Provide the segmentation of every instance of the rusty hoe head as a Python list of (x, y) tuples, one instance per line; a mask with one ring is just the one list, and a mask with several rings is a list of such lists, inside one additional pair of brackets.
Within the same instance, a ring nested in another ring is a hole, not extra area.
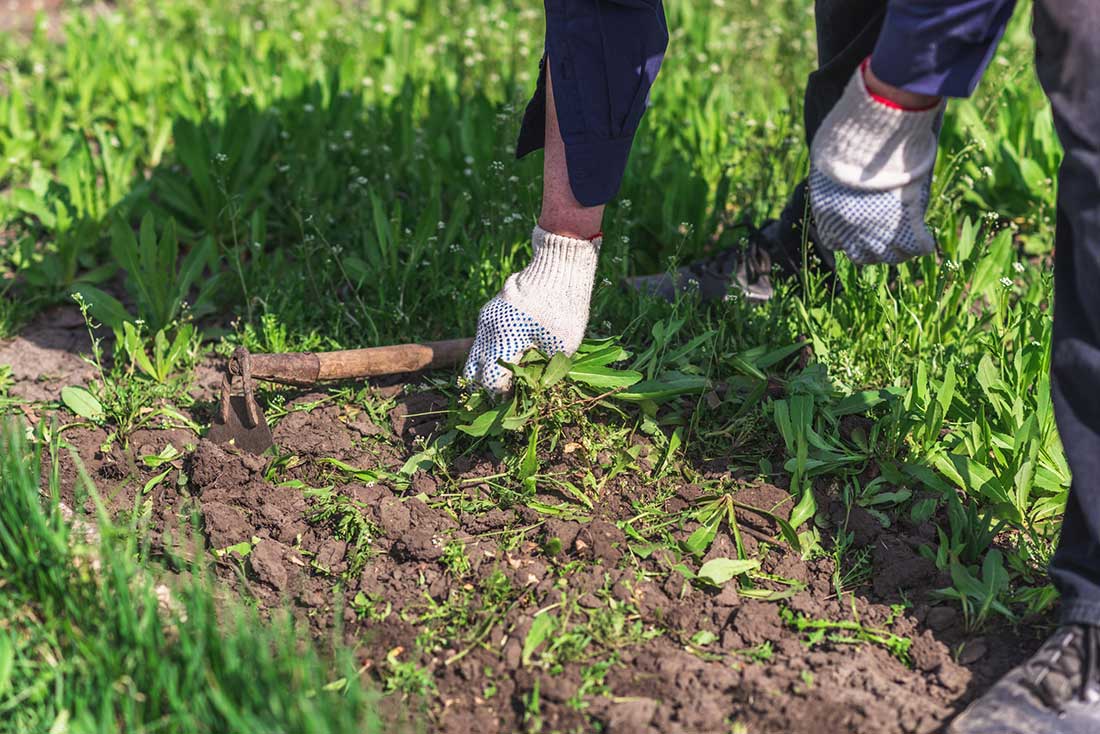
[[(222, 377), (218, 412), (206, 436), (215, 443), (232, 446), (252, 454), (261, 454), (274, 447), (272, 432), (262, 411), (254, 396), (251, 356), (246, 348), (238, 347), (229, 359)], [(232, 395), (231, 384), (234, 377), (239, 378), (242, 395)]]

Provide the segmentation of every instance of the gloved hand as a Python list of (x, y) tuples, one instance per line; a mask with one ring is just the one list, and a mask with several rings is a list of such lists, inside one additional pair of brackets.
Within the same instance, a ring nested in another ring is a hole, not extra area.
[(855, 263), (896, 263), (935, 251), (935, 242), (925, 223), (940, 125), (946, 101), (922, 110), (903, 109), (871, 96), (864, 79), (865, 64), (854, 74), (842, 96), (816, 134), (811, 147), (810, 198), (820, 244), (831, 250), (843, 250)]
[(590, 299), (602, 238), (576, 239), (550, 233), (536, 226), (532, 237), (533, 256), (530, 264), (523, 270), (510, 276), (499, 294), (482, 307), (480, 312), (475, 340), (463, 373), (464, 377), (496, 393), (509, 390), (512, 373), (498, 364), (498, 359), (515, 364), (531, 346), (549, 356), (562, 351), (571, 355), (580, 346), (588, 322)]

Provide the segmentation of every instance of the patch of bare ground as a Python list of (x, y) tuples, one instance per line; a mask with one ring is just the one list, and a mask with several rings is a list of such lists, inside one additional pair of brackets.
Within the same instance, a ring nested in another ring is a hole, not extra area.
[[(402, 663), (429, 674), (435, 688), (415, 702), (429, 717), (434, 731), (514, 732), (540, 725), (552, 731), (668, 732), (728, 732), (738, 722), (754, 733), (866, 732), (904, 734), (936, 732), (978, 692), (1037, 647), (1037, 638), (996, 622), (978, 634), (967, 632), (956, 606), (940, 603), (929, 593), (948, 582), (916, 549), (931, 538), (930, 528), (902, 525), (886, 529), (858, 511), (848, 522), (860, 545), (868, 549), (875, 570), (869, 582), (840, 600), (835, 592), (831, 558), (806, 560), (773, 541), (779, 529), (763, 515), (746, 512), (742, 520), (746, 547), (754, 553), (767, 543), (763, 571), (796, 582), (802, 589), (779, 604), (740, 595), (732, 584), (709, 590), (692, 585), (674, 567), (678, 561), (666, 550), (637, 555), (620, 526), (636, 512), (632, 499), (654, 497), (651, 484), (631, 472), (615, 476), (585, 518), (547, 517), (525, 506), (496, 507), (485, 478), (501, 469), (491, 457), (466, 457), (444, 477), (419, 472), (410, 484), (335, 478), (325, 459), (393, 473), (407, 460), (409, 432), (432, 432), (424, 416), (443, 401), (430, 393), (400, 398), (387, 426), (377, 426), (332, 404), (286, 415), (275, 429), (276, 442), (298, 462), (272, 483), (269, 459), (238, 455), (203, 440), (183, 463), (187, 483), (161, 482), (147, 496), (153, 546), (167, 555), (197, 556), (188, 520), (196, 517), (207, 552), (248, 543), (248, 556), (207, 554), (221, 578), (271, 611), (287, 604), (320, 639), (330, 640), (340, 614), (344, 638), (366, 671), (384, 686)], [(779, 615), (783, 607), (811, 619), (835, 621), (855, 620), (912, 641), (905, 661), (878, 645), (823, 641), (813, 646)], [(98, 480), (130, 488), (109, 495), (116, 509), (135, 507), (138, 489), (154, 472), (119, 453), (97, 454), (98, 433), (69, 438)], [(552, 666), (524, 645), (538, 615), (555, 614), (563, 636), (576, 629), (603, 630), (584, 652)], [(329, 519), (318, 519), (318, 500), (302, 488), (324, 485), (359, 509), (372, 534), (367, 555)], [(781, 513), (792, 504), (786, 490), (768, 484), (748, 484), (737, 492), (739, 502)], [(607, 470), (578, 451), (563, 455), (553, 470), (575, 477)], [(675, 512), (699, 500), (699, 489), (686, 484), (667, 495), (665, 510)], [(703, 559), (736, 556), (733, 541), (723, 530)], [(459, 542), (469, 567), (457, 574), (446, 550)], [(178, 445), (188, 437), (149, 434), (142, 441), (150, 452), (166, 439)], [(290, 406), (316, 403), (319, 396), (305, 394)], [(543, 503), (561, 502), (561, 496), (539, 493)], [(836, 502), (825, 513), (841, 514)], [(596, 679), (593, 665), (606, 667)]]

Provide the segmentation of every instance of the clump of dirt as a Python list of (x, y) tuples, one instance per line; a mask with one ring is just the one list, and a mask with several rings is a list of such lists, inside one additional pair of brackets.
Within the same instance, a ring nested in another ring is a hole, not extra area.
[(95, 369), (79, 355), (91, 353), (91, 346), (86, 325), (78, 309), (74, 307), (56, 307), (40, 314), (16, 337), (0, 342), (0, 365), (11, 366), (13, 382), (8, 391), (11, 397), (30, 402), (58, 401), (61, 388), (66, 386), (83, 384), (95, 375)]
[[(977, 636), (968, 632), (958, 611), (930, 594), (947, 580), (917, 549), (931, 538), (929, 528), (904, 525), (886, 528), (859, 507), (846, 514), (836, 501), (827, 502), (822, 516), (847, 525), (874, 570), (864, 582), (838, 597), (832, 558), (805, 559), (781, 542), (774, 516), (787, 517), (794, 502), (787, 491), (771, 484), (727, 482), (737, 501), (742, 543), (772, 579), (742, 593), (732, 581), (718, 588), (692, 583), (682, 569), (738, 554), (731, 534), (724, 525), (701, 559), (673, 552), (698, 526), (690, 521), (668, 526), (669, 542), (648, 548), (629, 532), (644, 505), (684, 519), (708, 497), (701, 486), (653, 482), (643, 470), (615, 474), (603, 487), (588, 510), (548, 484), (514, 507), (499, 506), (492, 486), (505, 467), (489, 455), (462, 456), (444, 471), (420, 472), (403, 480), (392, 475), (410, 455), (410, 431), (437, 432), (441, 396), (416, 392), (388, 413), (388, 425), (379, 425), (313, 394), (295, 399), (274, 432), (283, 460), (245, 456), (201, 440), (182, 466), (187, 482), (162, 482), (149, 495), (154, 546), (165, 553), (208, 558), (226, 583), (238, 586), (268, 610), (288, 605), (321, 640), (330, 640), (338, 621), (363, 667), (385, 689), (421, 708), (441, 732), (546, 730), (630, 732), (725, 732), (738, 722), (752, 732), (817, 733), (824, 731), (902, 734), (939, 731), (973, 696), (1033, 650), (1038, 640), (994, 623)], [(584, 487), (584, 476), (605, 477), (611, 459), (559, 447), (545, 472)], [(899, 643), (899, 647), (853, 641), (854, 632), (833, 626), (819, 639), (795, 626), (797, 621), (851, 623)], [(95, 432), (75, 443), (101, 476), (111, 457), (94, 457)], [(139, 464), (125, 465), (137, 487), (155, 471)], [(362, 482), (329, 460), (380, 474)], [(196, 521), (200, 548), (188, 545), (191, 518)], [(552, 618), (552, 633), (537, 637), (541, 617)]]

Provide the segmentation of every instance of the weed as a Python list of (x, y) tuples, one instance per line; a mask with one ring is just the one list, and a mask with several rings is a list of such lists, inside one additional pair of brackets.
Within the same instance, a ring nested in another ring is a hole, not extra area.
[[(84, 359), (97, 370), (98, 378), (91, 386), (91, 392), (71, 387), (69, 394), (79, 396), (77, 400), (63, 400), (67, 406), (80, 417), (99, 424), (113, 426), (115, 431), (108, 439), (109, 444), (117, 437), (125, 444), (134, 431), (159, 419), (191, 427), (198, 432), (197, 426), (169, 403), (183, 400), (189, 382), (186, 374), (171, 378), (172, 371), (194, 358), (193, 336), (188, 327), (170, 345), (163, 339), (154, 342), (156, 365), (151, 362), (138, 342), (137, 332), (131, 331), (121, 336), (123, 344), (129, 339), (130, 345), (116, 349), (116, 359), (106, 368), (101, 338), (98, 334), (99, 325), (91, 319), (89, 303), (78, 293), (73, 295), (81, 311), (90, 337), (91, 355)], [(143, 364), (150, 379), (138, 379), (133, 366)], [(123, 353), (131, 357), (129, 364), (119, 358)]]
[(770, 640), (766, 640), (752, 647), (736, 651), (736, 654), (756, 663), (765, 663), (770, 661), (774, 656), (774, 651), (773, 646)]
[(332, 487), (306, 489), (305, 494), (314, 501), (308, 516), (310, 522), (328, 527), (336, 537), (348, 543), (348, 549), (346, 554), (347, 568), (343, 575), (348, 579), (357, 579), (373, 553), (371, 545), (373, 539), (382, 533), (368, 518), (362, 504), (353, 498), (335, 491)]
[(386, 668), (383, 674), (385, 693), (398, 693), (403, 699), (410, 697), (422, 698), (436, 692), (436, 684), (430, 672), (411, 660), (399, 660), (400, 656), (403, 652), (401, 648), (396, 648), (388, 653), (386, 659)]
[[(871, 643), (880, 645), (906, 666), (910, 666), (909, 649), (912, 643), (910, 639), (898, 636), (886, 630), (867, 627), (857, 621), (841, 621), (837, 622), (821, 619), (811, 619), (784, 606), (780, 611), (780, 617), (786, 624), (800, 633), (806, 633), (805, 643), (811, 647), (825, 641), (840, 644), (852, 644)], [(901, 610), (895, 610), (896, 615)]]
[(465, 544), (460, 541), (450, 541), (443, 547), (443, 554), (440, 562), (454, 577), (459, 578), (466, 576), (470, 570), (470, 561), (465, 552)]

